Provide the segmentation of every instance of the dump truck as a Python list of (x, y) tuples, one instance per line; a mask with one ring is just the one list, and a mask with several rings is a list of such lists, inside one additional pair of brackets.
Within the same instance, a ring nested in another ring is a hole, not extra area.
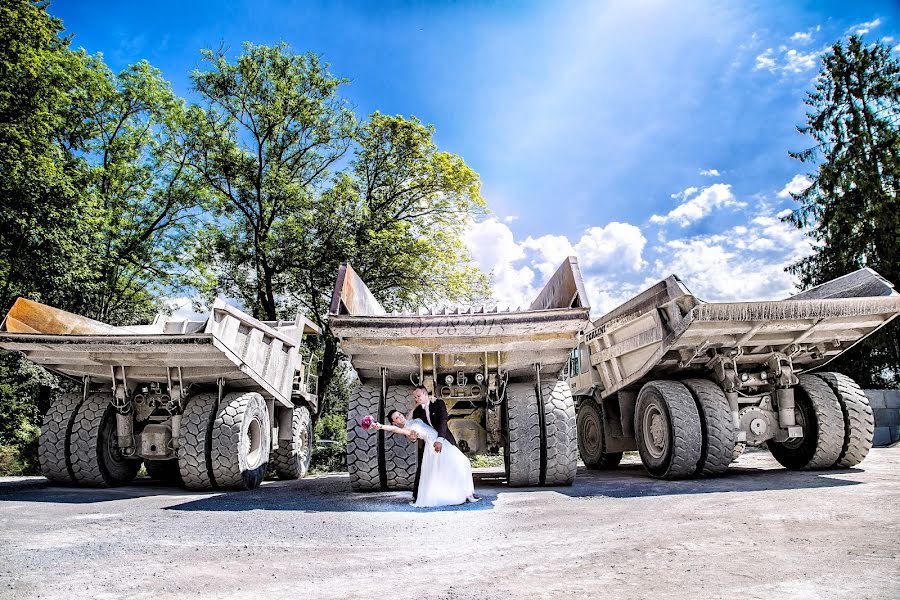
[(589, 323), (589, 307), (577, 260), (571, 256), (562, 263), (527, 310), (471, 309), (440, 310), (420, 309), (414, 313), (388, 314), (348, 263), (340, 265), (329, 314), (329, 324), (361, 380), (351, 395), (347, 423), (347, 464), (353, 490), (361, 491), (411, 489), (416, 472), (416, 445), (401, 436), (363, 430), (359, 423), (367, 414), (382, 422), (393, 408), (405, 413), (413, 406), (413, 387), (421, 384), (446, 403), (449, 427), (462, 451), (468, 455), (503, 452), (507, 479), (511, 486), (568, 485), (574, 481), (577, 465), (575, 405), (567, 382), (559, 378), (580, 333)]
[(38, 445), (40, 469), (51, 482), (96, 487), (127, 484), (135, 478), (142, 464), (151, 478), (197, 490), (222, 489), (252, 489), (259, 485), (270, 467), (281, 478), (301, 478), (309, 467), (313, 431), (311, 419), (317, 408), (316, 358), (302, 343), (305, 335), (318, 335), (321, 330), (302, 316), (292, 321), (262, 322), (217, 299), (207, 319), (195, 320), (159, 317), (149, 326), (115, 327), (20, 297), (0, 325), (0, 348), (23, 352), (32, 361), (77, 382), (76, 391), (61, 394), (44, 415)]
[(722, 475), (746, 447), (766, 445), (776, 460), (788, 469), (850, 468), (863, 460), (871, 447), (874, 429), (873, 414), (865, 394), (853, 380), (843, 374), (823, 370), (831, 361), (900, 315), (900, 297), (891, 284), (867, 267), (780, 301), (707, 303), (694, 296), (674, 274), (591, 323), (583, 333), (567, 367), (567, 378), (576, 400), (579, 453), (588, 469), (616, 468), (624, 451), (637, 450), (649, 475), (664, 479)]

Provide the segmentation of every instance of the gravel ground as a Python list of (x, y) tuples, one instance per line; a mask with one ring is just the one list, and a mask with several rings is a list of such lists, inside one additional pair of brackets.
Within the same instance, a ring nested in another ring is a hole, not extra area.
[(358, 597), (507, 598), (607, 597), (614, 598), (895, 598), (900, 597), (900, 448), (874, 450), (858, 469), (813, 473), (787, 473), (765, 452), (746, 453), (723, 479), (664, 483), (647, 478), (635, 458), (614, 472), (579, 471), (577, 483), (569, 488), (509, 490), (496, 470), (481, 470), (475, 475), (480, 504), (425, 511), (408, 506), (409, 493), (351, 494), (346, 474), (323, 475), (293, 482), (272, 482), (253, 492), (210, 494), (158, 487), (147, 482), (108, 491), (52, 487), (26, 480), (0, 480), (0, 598), (134, 598), (183, 597), (354, 598)]

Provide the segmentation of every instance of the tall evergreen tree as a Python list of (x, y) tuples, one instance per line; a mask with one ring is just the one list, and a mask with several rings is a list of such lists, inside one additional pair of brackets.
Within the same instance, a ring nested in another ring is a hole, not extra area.
[[(790, 266), (788, 270), (799, 277), (801, 287), (808, 288), (865, 266), (872, 268), (895, 284), (900, 285), (900, 141), (900, 60), (893, 56), (891, 48), (878, 42), (868, 45), (858, 36), (852, 36), (845, 44), (838, 41), (824, 57), (814, 91), (808, 93), (805, 102), (810, 107), (805, 124), (798, 127), (798, 131), (813, 138), (815, 146), (789, 155), (817, 169), (809, 175), (813, 183), (804, 191), (793, 196), (800, 206), (786, 219), (800, 228), (808, 228), (814, 241), (815, 253)], [(894, 324), (852, 350), (835, 365), (864, 386), (900, 385), (900, 327)]]

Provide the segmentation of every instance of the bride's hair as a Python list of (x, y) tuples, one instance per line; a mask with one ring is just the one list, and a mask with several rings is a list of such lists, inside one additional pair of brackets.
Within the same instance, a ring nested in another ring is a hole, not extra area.
[(401, 414), (402, 414), (399, 410), (395, 409), (392, 409), (387, 415), (387, 422), (391, 424), (393, 424), (392, 416), (396, 413)]

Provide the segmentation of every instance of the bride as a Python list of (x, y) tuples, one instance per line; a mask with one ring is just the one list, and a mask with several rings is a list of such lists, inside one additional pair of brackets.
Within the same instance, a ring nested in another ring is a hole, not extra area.
[[(420, 419), (408, 418), (397, 410), (391, 410), (386, 417), (394, 425), (385, 425), (378, 423), (372, 423), (375, 429), (408, 436), (414, 432), (419, 439), (425, 440), (425, 450), (417, 500), (412, 505), (418, 507), (435, 507), (461, 504), (465, 502), (475, 502), (479, 499), (474, 494), (474, 488), (469, 459), (455, 446), (449, 443), (443, 443), (436, 430)], [(434, 448), (434, 441), (442, 442), (439, 451)]]

